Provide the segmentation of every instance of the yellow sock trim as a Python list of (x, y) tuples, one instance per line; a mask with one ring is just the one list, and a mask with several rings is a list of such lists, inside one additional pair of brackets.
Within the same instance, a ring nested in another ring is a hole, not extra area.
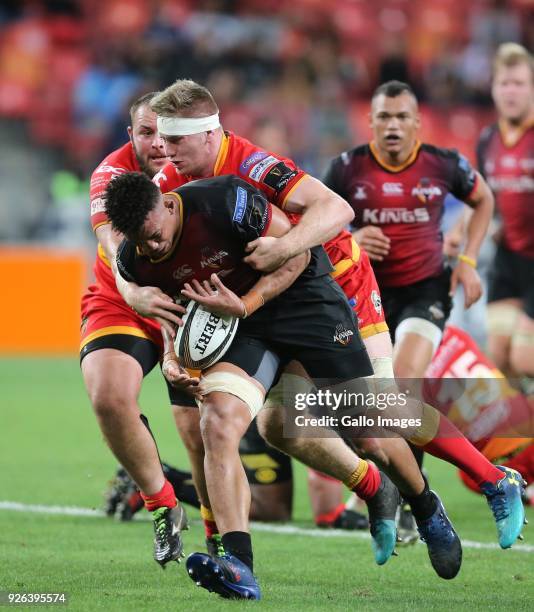
[(357, 468), (353, 471), (351, 475), (347, 481), (345, 481), (345, 485), (351, 490), (359, 484), (363, 479), (367, 473), (369, 467), (368, 463), (364, 459), (360, 459)]
[(408, 440), (411, 443), (416, 446), (424, 446), (434, 438), (438, 432), (440, 421), (440, 413), (434, 408), (428, 404), (424, 403), (423, 407), (421, 425)]
[(200, 510), (201, 518), (204, 520), (215, 522), (215, 518), (213, 513), (211, 509), (204, 506), (205, 505), (200, 505)]

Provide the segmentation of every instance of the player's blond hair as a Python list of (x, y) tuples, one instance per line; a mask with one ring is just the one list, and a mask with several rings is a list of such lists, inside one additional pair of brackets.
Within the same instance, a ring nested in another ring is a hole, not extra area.
[(177, 116), (184, 117), (200, 117), (213, 115), (219, 110), (213, 97), (208, 89), (192, 80), (184, 79), (179, 79), (154, 97), (150, 103), (150, 107), (158, 116), (169, 117)]
[(521, 64), (525, 64), (529, 66), (534, 79), (534, 58), (525, 47), (517, 43), (510, 42), (501, 44), (498, 48), (493, 63), (493, 72), (496, 73), (499, 68), (506, 67), (514, 67)]

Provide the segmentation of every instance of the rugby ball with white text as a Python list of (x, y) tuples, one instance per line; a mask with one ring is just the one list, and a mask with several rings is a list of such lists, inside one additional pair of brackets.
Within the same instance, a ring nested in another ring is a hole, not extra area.
[(189, 369), (202, 370), (211, 366), (222, 358), (230, 346), (235, 336), (237, 330), (239, 319), (231, 315), (218, 315), (210, 312), (197, 302), (190, 300), (185, 306), (186, 312), (182, 317), (184, 325), (178, 328), (174, 344), (175, 351), (179, 358), (182, 366)]

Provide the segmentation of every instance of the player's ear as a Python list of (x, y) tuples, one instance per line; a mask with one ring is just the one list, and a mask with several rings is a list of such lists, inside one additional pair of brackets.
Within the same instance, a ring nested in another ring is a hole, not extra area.
[(132, 126), (128, 126), (127, 129), (128, 136), (130, 141), (133, 143), (133, 133)]

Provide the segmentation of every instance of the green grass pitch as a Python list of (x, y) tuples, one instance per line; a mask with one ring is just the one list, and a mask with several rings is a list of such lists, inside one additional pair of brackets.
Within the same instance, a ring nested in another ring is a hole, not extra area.
[[(400, 555), (381, 567), (374, 565), (369, 541), (349, 535), (341, 537), (313, 537), (308, 535), (253, 532), (255, 568), (263, 590), (263, 602), (227, 602), (196, 587), (177, 563), (162, 571), (152, 559), (152, 528), (149, 522), (137, 520), (125, 525), (103, 517), (50, 515), (2, 509), (0, 504), (0, 590), (24, 592), (68, 592), (70, 610), (201, 610), (211, 607), (222, 610), (245, 606), (274, 610), (532, 610), (534, 603), (534, 511), (526, 511), (532, 525), (524, 530), (526, 551), (464, 548), (464, 564), (457, 579), (447, 582), (435, 577), (423, 545), (400, 550)], [(27, 504), (100, 508), (103, 489), (117, 466), (100, 434), (85, 393), (76, 359), (4, 359), (0, 359), (1, 419), (0, 502), (11, 501)], [(495, 527), (484, 500), (463, 488), (452, 468), (436, 461), (427, 461), (432, 485), (439, 491), (461, 537), (468, 542), (496, 543)], [(141, 401), (157, 439), (163, 459), (179, 466), (185, 466), (184, 452), (175, 432), (162, 381), (157, 371), (146, 380)], [(297, 468), (294, 525), (311, 529), (311, 515), (305, 489), (303, 469)], [(193, 526), (185, 536), (186, 553), (203, 549), (203, 536), (196, 510), (189, 511)]]

